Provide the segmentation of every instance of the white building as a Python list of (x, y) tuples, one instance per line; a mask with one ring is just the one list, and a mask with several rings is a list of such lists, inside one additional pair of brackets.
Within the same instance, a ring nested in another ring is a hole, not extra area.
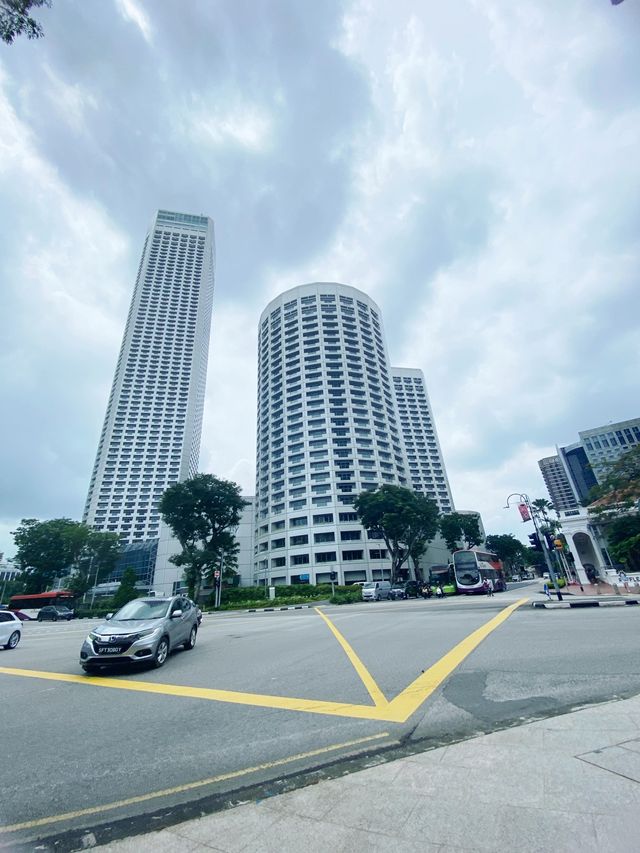
[(197, 473), (207, 366), (214, 281), (214, 230), (211, 218), (159, 210), (146, 237), (88, 493), (83, 520), (97, 530), (117, 532), (127, 544), (159, 537), (158, 500), (168, 486)]
[(443, 514), (454, 511), (453, 501), (423, 373), (421, 370), (408, 368), (392, 368), (393, 383), (399, 420), (408, 464), (409, 485), (414, 491), (434, 500)]
[(274, 299), (260, 316), (259, 351), (256, 484), (255, 580), (259, 583), (323, 583), (335, 571), (341, 584), (389, 575), (391, 562), (382, 538), (369, 537), (357, 520), (352, 501), (362, 491), (388, 482), (409, 487), (406, 465), (380, 311), (369, 297), (353, 287), (332, 283), (312, 283), (293, 288)]
[(580, 440), (584, 448), (589, 463), (598, 481), (603, 471), (603, 463), (614, 461), (640, 443), (640, 417), (579, 432)]
[[(183, 568), (172, 563), (170, 557), (178, 555), (181, 551), (181, 547), (178, 541), (172, 534), (167, 525), (163, 522), (160, 528), (160, 533), (153, 585), (154, 590), (170, 596), (183, 587)], [(240, 586), (248, 586), (253, 584), (254, 574), (254, 496), (244, 497), (247, 504), (242, 513), (240, 522), (235, 532), (235, 537), (239, 546), (237, 571), (240, 576)]]

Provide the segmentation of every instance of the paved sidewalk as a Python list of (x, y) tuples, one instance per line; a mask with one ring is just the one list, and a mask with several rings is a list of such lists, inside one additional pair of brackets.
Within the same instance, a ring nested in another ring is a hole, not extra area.
[(161, 831), (94, 848), (115, 853), (222, 851), (226, 853), (276, 851), (311, 853), (390, 851), (430, 853), (452, 851), (555, 851), (636, 853), (640, 848), (640, 696), (601, 705), (498, 732), (379, 765), (339, 778), (186, 822)]

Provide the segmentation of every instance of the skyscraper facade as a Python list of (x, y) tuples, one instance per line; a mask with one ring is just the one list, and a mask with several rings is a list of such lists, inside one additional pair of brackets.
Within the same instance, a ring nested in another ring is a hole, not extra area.
[(409, 486), (407, 470), (380, 310), (368, 296), (353, 287), (332, 283), (312, 283), (293, 288), (274, 299), (260, 315), (259, 346), (256, 482), (255, 581), (266, 583), (327, 582), (333, 570), (341, 583), (378, 578), (389, 572), (391, 562), (382, 539), (368, 536), (359, 523), (353, 507), (354, 498), (362, 491), (387, 483)]
[(408, 466), (409, 486), (416, 492), (436, 501), (441, 512), (446, 514), (454, 511), (453, 501), (423, 373), (420, 369), (402, 368), (392, 368), (393, 383), (398, 414)]
[(147, 235), (141, 259), (87, 497), (83, 520), (97, 530), (117, 532), (126, 544), (157, 538), (159, 529), (158, 501), (166, 487), (196, 473), (199, 457), (214, 283), (214, 227), (209, 217), (158, 210)]
[(578, 505), (578, 500), (568, 475), (563, 466), (559, 454), (538, 460), (538, 464), (544, 480), (552, 504), (558, 512), (564, 512), (576, 509)]
[(599, 479), (605, 469), (604, 463), (614, 461), (640, 443), (640, 418), (628, 420), (578, 432), (580, 438), (590, 465), (595, 475)]

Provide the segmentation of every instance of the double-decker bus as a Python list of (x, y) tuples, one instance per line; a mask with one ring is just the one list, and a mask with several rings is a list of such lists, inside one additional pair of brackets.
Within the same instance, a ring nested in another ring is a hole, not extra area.
[(506, 591), (506, 583), (502, 563), (494, 553), (473, 549), (466, 549), (453, 552), (453, 562), (456, 586), (459, 592), (465, 594), (483, 593), (483, 583), (485, 579), (492, 581), (494, 592)]
[(43, 606), (50, 605), (61, 605), (73, 609), (76, 595), (72, 591), (66, 590), (56, 590), (56, 591), (34, 594), (19, 594), (12, 596), (9, 600), (8, 609), (12, 611), (19, 611), (30, 618), (37, 618), (38, 612)]

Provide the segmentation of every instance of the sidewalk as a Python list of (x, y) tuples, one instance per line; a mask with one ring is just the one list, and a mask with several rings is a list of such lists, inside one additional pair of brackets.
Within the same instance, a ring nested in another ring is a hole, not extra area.
[(339, 778), (180, 824), (164, 830), (93, 848), (116, 853), (161, 853), (195, 851), (325, 853), (373, 851), (420, 853), (479, 851), (541, 851), (593, 853), (636, 853), (640, 848), (640, 696), (601, 705), (498, 732), (379, 765)]

